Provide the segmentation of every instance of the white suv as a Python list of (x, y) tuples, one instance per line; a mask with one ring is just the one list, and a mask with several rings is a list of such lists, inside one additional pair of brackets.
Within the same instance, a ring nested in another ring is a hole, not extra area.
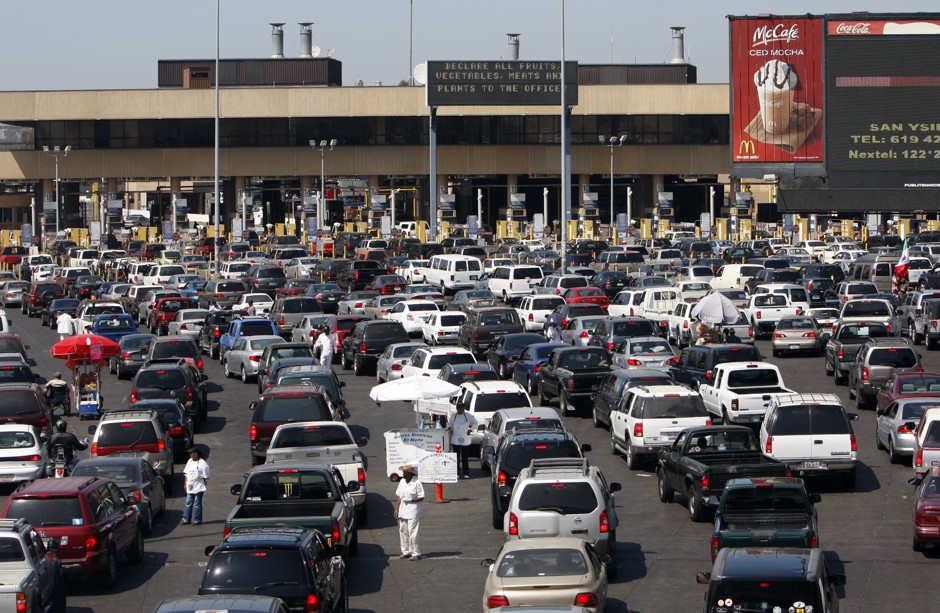
[[(478, 431), (473, 433), (471, 437), (471, 444), (479, 446), (482, 442), (485, 429), (495, 412), (501, 409), (525, 407), (532, 407), (531, 398), (522, 386), (513, 381), (468, 381), (460, 385), (461, 390), (451, 401), (451, 405), (464, 404), (465, 410), (476, 418), (479, 424)], [(453, 411), (448, 418), (449, 421), (453, 416)]]
[(632, 470), (640, 468), (642, 460), (654, 458), (660, 449), (670, 446), (681, 431), (686, 428), (711, 425), (711, 419), (698, 392), (679, 385), (663, 385), (659, 386), (642, 386), (631, 388), (625, 393), (617, 407), (610, 413), (611, 453), (623, 453), (626, 457), (628, 467)]
[(524, 324), (527, 331), (534, 331), (541, 332), (543, 328), (546, 317), (558, 307), (565, 304), (564, 300), (561, 296), (543, 295), (532, 295), (523, 297), (516, 309), (520, 319)]

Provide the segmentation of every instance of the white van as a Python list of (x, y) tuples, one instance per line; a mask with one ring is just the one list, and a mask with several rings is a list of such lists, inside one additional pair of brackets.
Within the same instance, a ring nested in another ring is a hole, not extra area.
[(765, 266), (758, 264), (726, 264), (720, 268), (710, 283), (714, 289), (743, 289), (745, 284), (750, 278), (755, 277)]
[(477, 257), (447, 254), (433, 256), (425, 272), (425, 283), (438, 287), (443, 291), (456, 291), (462, 289), (471, 289), (482, 273), (482, 263)]
[(223, 261), (220, 266), (219, 275), (222, 279), (231, 280), (238, 280), (247, 275), (251, 267), (251, 263), (245, 260)]
[(537, 266), (518, 265), (520, 266), (502, 266), (495, 268), (488, 282), (490, 291), (497, 297), (501, 297), (504, 301), (529, 295), (533, 293), (533, 287), (543, 279), (543, 270)]
[(427, 221), (410, 221), (398, 223), (398, 227), (401, 231), (402, 237), (412, 238), (417, 237), (417, 228), (418, 224), (423, 224), (425, 236), (429, 236), (430, 230), (429, 225)]

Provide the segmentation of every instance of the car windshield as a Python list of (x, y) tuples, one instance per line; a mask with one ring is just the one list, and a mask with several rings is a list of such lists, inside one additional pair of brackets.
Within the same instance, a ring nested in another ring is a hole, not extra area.
[(216, 553), (211, 559), (210, 565), (205, 574), (204, 585), (228, 590), (235, 586), (241, 586), (251, 592), (253, 588), (256, 593), (264, 594), (263, 586), (299, 585), (306, 581), (305, 577), (306, 569), (300, 551), (296, 549), (267, 549), (253, 546), (251, 549), (230, 550)]
[(277, 396), (269, 398), (262, 398), (255, 412), (254, 419), (259, 422), (321, 421), (329, 421), (333, 419), (329, 408), (322, 396), (316, 395), (299, 394), (288, 396)]
[(579, 550), (566, 548), (541, 548), (537, 549), (512, 551), (505, 554), (501, 559), (496, 571), (497, 577), (538, 577), (561, 576), (579, 576), (588, 573), (588, 565), (583, 555)]
[(878, 348), (871, 351), (868, 360), (869, 366), (891, 366), (897, 368), (913, 368), (917, 363), (917, 356), (913, 350), (904, 348)]
[(35, 527), (68, 526), (84, 526), (84, 518), (79, 500), (76, 496), (50, 497), (43, 496), (42, 498), (24, 497), (11, 499), (6, 510), (8, 517), (25, 518), (28, 523)]
[(281, 430), (272, 442), (271, 447), (276, 448), (311, 447), (345, 445), (355, 445), (347, 429), (339, 425), (335, 426), (329, 425), (325, 426), (317, 425), (311, 426), (293, 427)]
[(575, 514), (585, 514), (593, 512), (598, 506), (597, 496), (591, 487), (589, 483), (583, 482), (568, 483), (553, 481), (546, 483), (537, 483), (527, 484), (519, 496), (518, 506), (521, 511), (548, 511), (562, 515)]

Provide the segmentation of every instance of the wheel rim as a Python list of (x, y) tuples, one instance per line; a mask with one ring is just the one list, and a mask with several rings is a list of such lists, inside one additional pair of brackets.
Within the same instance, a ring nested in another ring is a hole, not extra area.
[(243, 382), (247, 382), (248, 377), (244, 366), (242, 366), (241, 369), (241, 377)]

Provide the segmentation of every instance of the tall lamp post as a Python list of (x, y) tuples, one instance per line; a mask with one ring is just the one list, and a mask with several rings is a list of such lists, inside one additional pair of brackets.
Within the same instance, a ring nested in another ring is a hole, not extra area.
[(614, 209), (614, 148), (624, 145), (628, 138), (626, 134), (619, 137), (612, 136), (608, 139), (603, 135), (598, 135), (598, 141), (603, 145), (607, 145), (610, 150), (610, 235), (611, 241), (615, 235), (616, 223)]
[(313, 148), (319, 148), (321, 155), (321, 170), (320, 195), (318, 199), (316, 217), (318, 230), (322, 228), (324, 223), (325, 191), (325, 152), (328, 150), (332, 151), (338, 143), (337, 139), (331, 139), (328, 141), (324, 139), (319, 141), (313, 140), (309, 140), (309, 145)]
[(72, 148), (70, 145), (62, 149), (58, 145), (51, 148), (48, 146), (43, 146), (43, 153), (52, 155), (55, 161), (55, 189), (56, 211), (55, 215), (56, 223), (56, 233), (60, 232), (60, 217), (59, 172), (59, 154), (63, 157), (67, 157)]

